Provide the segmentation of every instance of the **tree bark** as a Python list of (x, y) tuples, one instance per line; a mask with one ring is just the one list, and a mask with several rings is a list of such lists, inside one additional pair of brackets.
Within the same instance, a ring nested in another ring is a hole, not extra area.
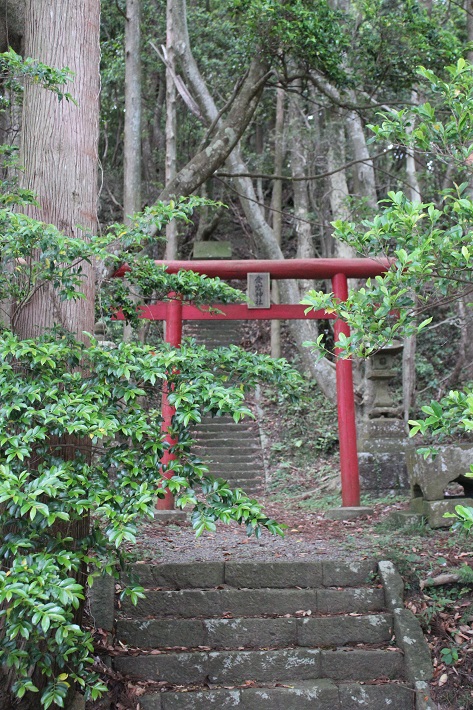
[[(373, 164), (370, 158), (362, 121), (358, 113), (354, 111), (350, 111), (347, 116), (347, 134), (352, 148), (353, 158), (359, 161), (365, 161), (356, 163), (354, 167), (354, 172), (357, 191), (358, 195), (366, 200), (366, 204), (374, 211), (377, 207), (377, 196), (375, 174)], [(356, 98), (353, 93), (352, 98), (355, 103)]]
[[(174, 31), (175, 15), (174, 0), (167, 0), (167, 13), (166, 50), (167, 54), (166, 77), (166, 124), (165, 133), (166, 147), (165, 170), (165, 186), (169, 185), (175, 178), (177, 170), (176, 148), (177, 140), (177, 113), (176, 109), (177, 95), (174, 79), (176, 71), (175, 53), (174, 49), (175, 41)], [(178, 235), (176, 221), (172, 220), (166, 227), (166, 243), (165, 258), (169, 260), (177, 259), (178, 250), (177, 239)]]
[(125, 32), (125, 106), (124, 129), (124, 222), (129, 224), (129, 217), (141, 210), (141, 69), (141, 0), (127, 0), (126, 9)]
[[(284, 136), (285, 100), (285, 93), (283, 87), (278, 87), (276, 94), (276, 111), (274, 135), (274, 173), (279, 176), (282, 172), (283, 163), (285, 152)], [(275, 180), (273, 186), (271, 201), (271, 214), (272, 226), (275, 238), (278, 244), (281, 245), (282, 233), (282, 180)], [(273, 358), (277, 358), (281, 357), (281, 322), (275, 319), (271, 321), (271, 354)], [(273, 303), (279, 303), (279, 288), (277, 280), (273, 280), (271, 288), (272, 299)]]
[[(97, 223), (98, 107), (100, 86), (99, 67), (100, 58), (99, 43), (100, 3), (96, 0), (26, 0), (25, 54), (53, 67), (70, 67), (75, 77), (71, 91), (78, 105), (64, 100), (59, 102), (55, 95), (26, 81), (23, 106), (21, 160), (25, 170), (23, 186), (36, 192), (40, 207), (28, 207), (28, 214), (36, 219), (52, 224), (68, 235), (84, 237), (87, 232), (97, 233)], [(83, 291), (86, 298), (73, 301), (59, 301), (52, 287), (47, 285), (33, 295), (28, 304), (17, 313), (14, 324), (16, 332), (23, 338), (35, 337), (57, 323), (84, 340), (83, 331), (94, 332), (94, 273), (92, 264), (83, 263)]]

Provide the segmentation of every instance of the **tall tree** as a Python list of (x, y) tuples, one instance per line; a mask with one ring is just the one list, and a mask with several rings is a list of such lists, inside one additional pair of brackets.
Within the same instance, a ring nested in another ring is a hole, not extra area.
[[(72, 237), (97, 232), (97, 153), (100, 80), (99, 75), (99, 38), (100, 0), (27, 0), (25, 10), (25, 54), (54, 67), (68, 67), (74, 73), (73, 94), (76, 103), (62, 101), (58, 102), (57, 97), (30, 82), (26, 81), (23, 108), (21, 158), (24, 168), (24, 187), (32, 190), (37, 196), (39, 207), (28, 207), (30, 216), (55, 226)], [(82, 266), (85, 299), (60, 302), (54, 289), (47, 286), (34, 294), (27, 305), (19, 313), (15, 328), (20, 337), (34, 337), (57, 323), (81, 338), (84, 331), (94, 332), (94, 271), (91, 263)]]

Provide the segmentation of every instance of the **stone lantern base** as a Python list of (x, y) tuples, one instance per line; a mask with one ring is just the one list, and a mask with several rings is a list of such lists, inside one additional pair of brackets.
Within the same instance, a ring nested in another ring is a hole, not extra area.
[(360, 481), (361, 490), (378, 494), (386, 494), (392, 492), (399, 492), (409, 489), (409, 484), (405, 454), (410, 445), (403, 422), (398, 419), (381, 417), (363, 421), (358, 427), (358, 454)]

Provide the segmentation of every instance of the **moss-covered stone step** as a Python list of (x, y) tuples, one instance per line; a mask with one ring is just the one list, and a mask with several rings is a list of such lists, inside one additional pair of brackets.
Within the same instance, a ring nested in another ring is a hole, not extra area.
[(144, 599), (140, 599), (136, 607), (125, 600), (122, 611), (123, 615), (133, 618), (154, 617), (211, 618), (230, 615), (236, 617), (245, 616), (249, 617), (256, 616), (295, 614), (300, 610), (324, 613), (362, 613), (382, 611), (384, 607), (384, 590), (376, 588), (355, 588), (345, 589), (246, 589), (155, 591), (148, 591)]
[(222, 651), (182, 653), (167, 652), (155, 655), (124, 656), (115, 658), (114, 667), (120, 672), (144, 679), (162, 681), (172, 684), (183, 685), (206, 683), (218, 685), (241, 684), (248, 681), (263, 682), (293, 682), (325, 678), (334, 680), (373, 681), (381, 678), (402, 680), (404, 672), (403, 656), (401, 652), (394, 650), (337, 649), (333, 650), (307, 649), (292, 649), (245, 651)]
[(337, 685), (328, 679), (287, 685), (286, 687), (259, 687), (239, 689), (221, 689), (179, 693), (173, 692), (149, 694), (139, 699), (142, 710), (208, 710), (212, 708), (224, 710), (235, 708), (242, 710), (414, 710), (414, 695), (411, 689), (401, 684), (385, 683), (378, 685), (362, 685), (353, 683)]
[(368, 559), (341, 562), (337, 560), (254, 562), (225, 562), (221, 561), (192, 563), (136, 564), (132, 566), (131, 571), (145, 588), (165, 588), (177, 590), (194, 589), (211, 589), (225, 584), (235, 588), (267, 588), (280, 589), (289, 588), (356, 587), (371, 583), (377, 568), (376, 560)]
[(194, 648), (205, 646), (217, 649), (260, 648), (292, 646), (313, 647), (341, 646), (358, 643), (377, 644), (389, 641), (393, 632), (393, 618), (391, 614), (372, 614), (356, 616), (345, 615), (310, 618), (283, 618), (191, 619), (163, 619), (119, 620), (117, 624), (117, 640), (127, 645), (142, 648), (158, 648), (187, 647)]

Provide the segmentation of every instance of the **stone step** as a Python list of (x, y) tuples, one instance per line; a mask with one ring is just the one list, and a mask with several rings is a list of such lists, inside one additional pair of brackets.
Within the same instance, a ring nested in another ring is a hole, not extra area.
[(374, 681), (381, 678), (402, 680), (404, 671), (403, 655), (400, 651), (392, 650), (339, 649), (329, 650), (295, 648), (269, 651), (252, 651), (170, 652), (164, 652), (158, 655), (117, 656), (114, 663), (115, 669), (120, 672), (149, 680), (164, 681), (171, 684), (183, 685), (207, 683), (220, 685), (244, 683), (249, 680), (263, 682), (311, 680), (325, 678), (336, 680)]
[(325, 587), (358, 587), (370, 582), (377, 567), (376, 560), (368, 559), (342, 562), (335, 560), (257, 562), (225, 562), (221, 561), (192, 563), (136, 564), (132, 565), (131, 569), (141, 585), (150, 589), (159, 587), (173, 590), (196, 589), (211, 589), (225, 584), (235, 588), (262, 588), (287, 589), (299, 587), (305, 589)]
[(199, 442), (191, 448), (198, 454), (200, 451), (206, 451), (212, 454), (213, 457), (220, 456), (252, 456), (253, 458), (256, 456), (261, 456), (261, 447), (250, 442), (234, 440), (236, 441), (229, 441), (226, 439), (222, 440), (214, 440), (203, 443)]
[(300, 611), (325, 614), (352, 613), (365, 613), (382, 611), (385, 603), (383, 589), (365, 587), (365, 588), (333, 589), (242, 589), (204, 590), (188, 589), (177, 591), (148, 591), (145, 598), (138, 601), (134, 607), (129, 600), (124, 600), (122, 609), (123, 615), (132, 618), (151, 617), (212, 618), (222, 616), (245, 617), (294, 615)]
[(207, 439), (209, 438), (198, 439), (193, 448), (197, 451), (200, 449), (209, 449), (224, 453), (225, 452), (231, 453), (237, 451), (241, 453), (247, 452), (252, 453), (254, 452), (261, 453), (261, 446), (256, 442), (253, 435), (246, 438), (233, 437), (217, 438)]
[(230, 456), (227, 454), (223, 454), (219, 456), (217, 452), (212, 451), (212, 458), (210, 462), (207, 458), (205, 462), (208, 466), (216, 468), (221, 463), (223, 467), (227, 465), (235, 467), (236, 464), (240, 470), (245, 470), (250, 471), (256, 467), (261, 468), (261, 461), (254, 455), (246, 454), (242, 456)]
[(259, 471), (254, 472), (252, 476), (248, 476), (248, 471), (233, 471), (230, 469), (215, 468), (210, 468), (210, 474), (216, 478), (222, 478), (227, 481), (228, 484), (234, 488), (238, 487), (239, 488), (243, 487), (252, 488), (261, 488), (263, 485), (263, 473)]
[(155, 693), (139, 697), (141, 710), (208, 710), (212, 708), (223, 710), (236, 708), (240, 710), (381, 710), (414, 710), (415, 704), (413, 689), (397, 683), (386, 683), (373, 685), (352, 683), (336, 684), (332, 680), (323, 679), (314, 681), (302, 681), (278, 687), (257, 687), (226, 689), (217, 689), (189, 692)]
[(258, 436), (257, 431), (247, 431), (234, 433), (218, 432), (211, 434), (207, 433), (202, 436), (199, 433), (198, 437), (194, 432), (193, 439), (198, 447), (207, 445), (207, 442), (211, 442), (213, 446), (224, 446), (233, 445), (242, 446), (240, 445), (251, 446), (260, 449), (259, 440), (255, 438)]
[(369, 644), (378, 644), (387, 642), (392, 638), (393, 620), (391, 613), (352, 616), (346, 615), (309, 618), (283, 618), (189, 619), (169, 619), (117, 620), (117, 640), (127, 645), (145, 649), (183, 647), (196, 648), (200, 646), (207, 646), (217, 649), (259, 648), (293, 646), (310, 647), (337, 647), (360, 643)]

